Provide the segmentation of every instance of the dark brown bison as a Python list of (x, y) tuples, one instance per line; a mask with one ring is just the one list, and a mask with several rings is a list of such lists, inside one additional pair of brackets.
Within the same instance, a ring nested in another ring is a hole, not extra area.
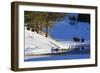
[(73, 40), (76, 42), (80, 42), (80, 38), (76, 37), (73, 37)]

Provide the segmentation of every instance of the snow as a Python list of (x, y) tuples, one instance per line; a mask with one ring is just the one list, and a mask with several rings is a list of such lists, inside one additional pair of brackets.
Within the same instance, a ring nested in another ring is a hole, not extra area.
[[(32, 32), (28, 30), (25, 30), (25, 51), (27, 48), (31, 48), (31, 50), (29, 52), (31, 52), (35, 54), (48, 53), (50, 53), (50, 49), (53, 47), (55, 47), (55, 48), (57, 47), (49, 43), (45, 37), (41, 35), (36, 33), (37, 32)], [(28, 51), (26, 52), (28, 53)]]
[[(59, 48), (57, 47), (68, 49), (69, 47), (69, 45), (59, 42), (56, 41), (50, 38), (48, 38), (42, 35), (35, 32), (29, 31), (30, 30), (25, 30), (25, 53), (31, 53), (29, 52), (36, 54), (42, 54), (47, 53), (51, 53), (51, 48)], [(29, 50), (28, 51), (28, 49), (29, 49)]]

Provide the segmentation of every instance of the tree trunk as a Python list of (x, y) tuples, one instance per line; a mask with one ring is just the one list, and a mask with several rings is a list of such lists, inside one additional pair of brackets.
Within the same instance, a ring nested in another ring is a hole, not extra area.
[(47, 24), (46, 31), (46, 37), (48, 37), (48, 32), (49, 28)]
[(36, 32), (39, 33), (39, 27), (37, 23), (36, 28)]
[(49, 15), (48, 13), (47, 20), (46, 31), (46, 37), (48, 37), (49, 29)]
[(40, 23), (40, 31), (42, 31), (43, 27), (42, 23)]

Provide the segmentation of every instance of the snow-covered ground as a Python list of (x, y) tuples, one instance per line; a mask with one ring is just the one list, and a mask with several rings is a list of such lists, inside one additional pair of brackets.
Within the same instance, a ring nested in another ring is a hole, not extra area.
[(72, 45), (73, 47), (79, 45), (89, 44), (89, 41), (83, 43), (70, 41), (57, 41), (51, 38), (48, 38), (42, 35), (37, 33), (38, 32), (33, 32), (29, 30), (25, 29), (25, 58), (35, 57), (35, 55), (45, 54), (52, 53), (52, 49), (56, 49), (57, 48), (61, 50), (64, 49), (69, 50), (67, 49), (72, 49)]
[[(51, 49), (54, 48), (58, 48), (59, 47), (68, 49), (69, 47), (66, 43), (66, 45), (62, 43), (56, 41), (50, 38), (48, 38), (42, 35), (35, 32), (29, 31), (30, 30), (25, 30), (25, 54), (28, 53), (38, 54), (51, 53)], [(55, 45), (54, 46), (54, 44), (55, 44)]]

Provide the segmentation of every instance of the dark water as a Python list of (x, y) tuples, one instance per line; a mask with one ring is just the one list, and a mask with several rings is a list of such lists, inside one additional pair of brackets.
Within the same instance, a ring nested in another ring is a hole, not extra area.
[(29, 61), (41, 61), (54, 60), (66, 60), (79, 59), (85, 59), (90, 58), (90, 55), (88, 54), (80, 55), (82, 54), (78, 55), (68, 55), (56, 56), (45, 57), (37, 58), (32, 58), (23, 60), (26, 62)]

